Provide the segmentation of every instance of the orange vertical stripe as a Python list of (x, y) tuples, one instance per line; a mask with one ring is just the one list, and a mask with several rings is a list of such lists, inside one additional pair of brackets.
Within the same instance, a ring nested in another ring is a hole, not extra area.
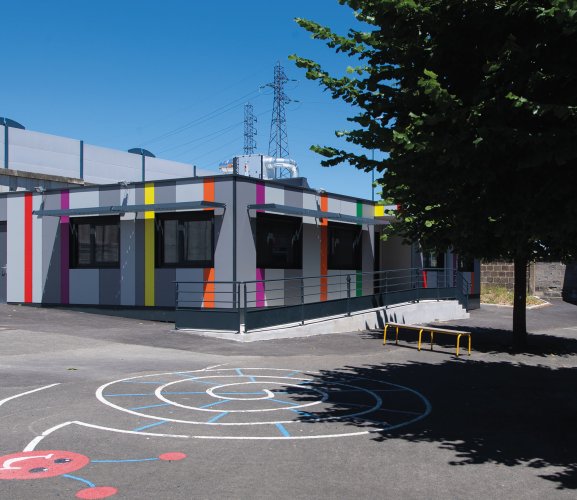
[(203, 308), (215, 308), (215, 295), (214, 272), (214, 268), (205, 268), (203, 277), (204, 277), (203, 303)]
[(33, 242), (32, 219), (32, 212), (33, 206), (31, 193), (26, 193), (24, 197), (24, 303), (32, 303), (33, 273)]
[(206, 178), (203, 182), (203, 200), (206, 201), (213, 201), (215, 200), (215, 196), (214, 179), (210, 178)]
[[(321, 276), (320, 281), (320, 301), (326, 301), (328, 297), (328, 281), (327, 277), (328, 271), (328, 220), (325, 218), (320, 218), (320, 243), (321, 247), (320, 258), (320, 272)], [(328, 198), (326, 194), (321, 196), (320, 203), (320, 209), (325, 212), (328, 211)]]
[[(215, 268), (205, 268), (203, 274), (204, 287), (203, 290), (203, 308), (215, 308), (215, 286), (214, 282), (215, 276)], [(203, 181), (203, 201), (215, 201), (214, 179), (210, 178), (205, 178)]]

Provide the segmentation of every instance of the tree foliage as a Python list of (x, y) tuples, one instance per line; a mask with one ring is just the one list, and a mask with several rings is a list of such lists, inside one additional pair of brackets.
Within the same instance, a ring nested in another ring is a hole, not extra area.
[(298, 24), (355, 63), (342, 75), (330, 75), (318, 62), (291, 55), (309, 79), (316, 80), (334, 97), (350, 103), (357, 114), (348, 119), (356, 126), (350, 131), (336, 133), (351, 144), (388, 153), (386, 160), (374, 161), (366, 155), (332, 147), (312, 146), (324, 158), (324, 167), (347, 162), (364, 171), (377, 170), (384, 200), (400, 204), (400, 215), (392, 230), (411, 241), (419, 241), (424, 248), (442, 250), (451, 247), (461, 254), (483, 258), (509, 258), (521, 266), (536, 258), (572, 258), (577, 253), (577, 2), (566, 0), (495, 1), (470, 0), (338, 0), (352, 9), (362, 27), (341, 35), (310, 20), (297, 19)]

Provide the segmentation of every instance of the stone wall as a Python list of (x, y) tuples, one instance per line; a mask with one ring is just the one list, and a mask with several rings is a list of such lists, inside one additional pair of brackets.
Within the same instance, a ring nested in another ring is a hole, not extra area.
[[(534, 295), (547, 298), (561, 298), (577, 300), (577, 263), (566, 265), (559, 262), (538, 262), (531, 263), (528, 269), (527, 279), (528, 293)], [(497, 285), (512, 289), (514, 285), (514, 267), (513, 263), (505, 261), (481, 262), (481, 285)]]
[(486, 284), (503, 286), (512, 289), (514, 285), (514, 267), (513, 263), (505, 261), (497, 261), (487, 262), (483, 261), (481, 264), (481, 285)]

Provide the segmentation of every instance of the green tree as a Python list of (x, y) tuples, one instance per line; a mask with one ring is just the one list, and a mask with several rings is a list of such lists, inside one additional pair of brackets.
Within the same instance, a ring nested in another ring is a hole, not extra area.
[(315, 146), (311, 147), (326, 158), (321, 164), (329, 167), (345, 162), (365, 171), (378, 170), (384, 199), (400, 205), (400, 215), (391, 230), (427, 249), (444, 250), (451, 247), (464, 256), (512, 259), (515, 265), (513, 332), (514, 344), (518, 349), (526, 346), (526, 269), (529, 261), (542, 258), (572, 258), (577, 253), (577, 2), (568, 0), (498, 1), (466, 0), (338, 0), (353, 10), (359, 27), (342, 36), (310, 20), (297, 19), (298, 24), (337, 52), (347, 55), (350, 65), (342, 75), (332, 76), (317, 62), (295, 55), (291, 56), (309, 79), (316, 80), (336, 98), (352, 104), (354, 130), (336, 132), (350, 144), (389, 154), (384, 161), (373, 161), (366, 155), (333, 147)]

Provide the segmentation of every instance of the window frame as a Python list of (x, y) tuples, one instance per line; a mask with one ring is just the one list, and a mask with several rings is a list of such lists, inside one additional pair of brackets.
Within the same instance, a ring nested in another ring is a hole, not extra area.
[[(108, 215), (104, 216), (76, 217), (69, 217), (69, 269), (120, 269), (120, 246), (121, 242), (120, 229), (120, 215)], [(96, 262), (97, 244), (95, 240), (95, 228), (98, 226), (116, 226), (117, 230), (117, 245), (116, 260), (113, 262)], [(79, 258), (80, 254), (79, 250), (78, 229), (78, 225), (90, 225), (90, 261), (87, 265), (79, 263)]]
[[(215, 215), (214, 210), (200, 210), (196, 211), (155, 213), (155, 268), (159, 269), (194, 268), (210, 268), (214, 267), (215, 242)], [(210, 259), (206, 260), (185, 261), (184, 256), (184, 248), (181, 243), (180, 238), (180, 224), (177, 225), (177, 234), (179, 235), (177, 243), (178, 262), (172, 263), (164, 262), (165, 253), (164, 250), (164, 221), (176, 221), (180, 222), (201, 221), (210, 221)]]
[[(256, 267), (264, 269), (297, 269), (302, 270), (303, 266), (303, 221), (302, 217), (297, 217), (270, 213), (262, 212), (257, 212), (255, 222), (255, 239), (256, 261)], [(293, 263), (285, 263), (284, 265), (272, 259), (272, 255), (265, 255), (265, 249), (269, 248), (266, 242), (261, 241), (266, 237), (263, 232), (268, 232), (266, 227), (267, 223), (277, 227), (285, 227), (289, 223), (292, 228), (291, 232), (293, 236), (298, 234), (298, 240), (297, 244), (292, 246), (294, 250), (293, 257)]]
[[(362, 259), (363, 237), (363, 232), (362, 225), (341, 223), (341, 222), (328, 221), (327, 238), (327, 270), (334, 270), (362, 271)], [(335, 264), (332, 250), (333, 246), (332, 242), (336, 232), (340, 232), (345, 231), (351, 233), (357, 233), (358, 244), (353, 254), (354, 265), (351, 267), (341, 264)]]

